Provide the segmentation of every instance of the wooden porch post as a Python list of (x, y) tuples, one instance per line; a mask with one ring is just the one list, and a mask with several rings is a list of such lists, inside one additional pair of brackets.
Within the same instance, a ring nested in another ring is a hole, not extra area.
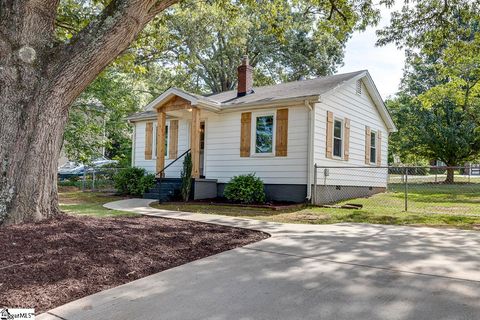
[(157, 109), (157, 125), (156, 148), (157, 152), (156, 157), (156, 172), (162, 171), (165, 166), (165, 142), (166, 114), (162, 109)]
[(200, 178), (200, 110), (194, 106), (192, 109), (192, 116), (191, 135), (190, 139), (191, 144), (192, 172), (192, 178)]

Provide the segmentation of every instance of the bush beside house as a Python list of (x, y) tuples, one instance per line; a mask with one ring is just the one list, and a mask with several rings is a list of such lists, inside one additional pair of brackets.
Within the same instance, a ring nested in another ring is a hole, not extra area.
[(114, 183), (116, 190), (120, 193), (124, 195), (141, 196), (151, 188), (155, 186), (155, 176), (152, 174), (147, 174), (146, 170), (142, 168), (133, 167), (120, 170), (114, 177)]
[(255, 174), (247, 174), (233, 177), (226, 186), (224, 191), (224, 195), (227, 199), (231, 201), (236, 202), (247, 204), (256, 203), (264, 203), (266, 198), (265, 194), (263, 181), (258, 177), (255, 176)]

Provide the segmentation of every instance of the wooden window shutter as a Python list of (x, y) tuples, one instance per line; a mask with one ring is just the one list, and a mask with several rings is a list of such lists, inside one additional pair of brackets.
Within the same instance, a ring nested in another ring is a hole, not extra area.
[(169, 149), (169, 159), (176, 159), (178, 155), (178, 131), (179, 121), (177, 120), (170, 120), (169, 131), (169, 144), (168, 142)]
[(365, 136), (365, 164), (370, 165), (370, 156), (371, 138), (371, 128), (367, 126), (366, 125)]
[(148, 122), (146, 123), (145, 132), (145, 149), (144, 147), (145, 160), (151, 160), (152, 158), (152, 154), (153, 134), (153, 124), (152, 122)]
[(376, 164), (379, 166), (381, 166), (382, 158), (382, 132), (379, 130), (377, 133), (376, 150), (376, 157), (377, 155)]
[(333, 131), (334, 121), (333, 112), (327, 111), (326, 135), (326, 158), (334, 159), (333, 158)]
[(288, 109), (278, 109), (276, 115), (276, 151), (275, 156), (287, 156), (288, 142)]
[(252, 115), (251, 112), (246, 112), (241, 114), (241, 131), (240, 140), (241, 138), (240, 145), (240, 157), (248, 157), (250, 156), (251, 132), (251, 119)]
[(350, 127), (350, 119), (346, 118), (345, 117), (344, 124), (344, 155), (343, 159), (347, 161), (349, 160), (349, 153)]

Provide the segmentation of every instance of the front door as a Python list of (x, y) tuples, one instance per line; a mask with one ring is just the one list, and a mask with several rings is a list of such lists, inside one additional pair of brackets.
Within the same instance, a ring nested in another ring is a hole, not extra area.
[(201, 178), (205, 178), (204, 170), (205, 148), (205, 123), (203, 120), (200, 124), (200, 166), (199, 164), (200, 176)]

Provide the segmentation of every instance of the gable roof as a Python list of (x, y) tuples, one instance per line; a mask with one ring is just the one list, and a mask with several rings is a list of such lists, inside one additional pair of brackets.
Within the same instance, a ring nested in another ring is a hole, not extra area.
[(222, 106), (239, 106), (247, 104), (266, 102), (271, 102), (278, 100), (303, 97), (318, 96), (323, 94), (341, 85), (347, 81), (360, 75), (367, 71), (358, 71), (349, 73), (320, 77), (308, 80), (302, 80), (260, 87), (254, 87), (254, 93), (246, 95), (241, 97), (237, 97), (237, 91), (233, 90), (208, 96), (208, 98), (222, 104)]
[(146, 111), (154, 111), (155, 107), (167, 101), (173, 97), (178, 96), (190, 102), (194, 106), (200, 105), (209, 106), (218, 111), (220, 108), (220, 104), (217, 102), (208, 98), (209, 97), (188, 92), (178, 88), (169, 88), (158, 97), (148, 104), (144, 109)]
[(236, 89), (216, 94), (206, 95), (204, 96), (187, 92), (177, 88), (171, 88), (167, 90), (145, 107), (144, 111), (130, 116), (127, 119), (131, 121), (153, 118), (155, 107), (167, 101), (174, 96), (178, 96), (189, 101), (194, 106), (198, 106), (216, 112), (242, 107), (279, 103), (291, 100), (320, 100), (321, 96), (332, 93), (338, 88), (347, 83), (361, 79), (363, 80), (366, 87), (381, 116), (390, 132), (396, 131), (396, 128), (390, 115), (370, 75), (367, 70), (359, 71), (315, 78), (315, 79), (297, 81), (266, 86), (254, 87), (254, 93), (239, 97), (238, 98)]

